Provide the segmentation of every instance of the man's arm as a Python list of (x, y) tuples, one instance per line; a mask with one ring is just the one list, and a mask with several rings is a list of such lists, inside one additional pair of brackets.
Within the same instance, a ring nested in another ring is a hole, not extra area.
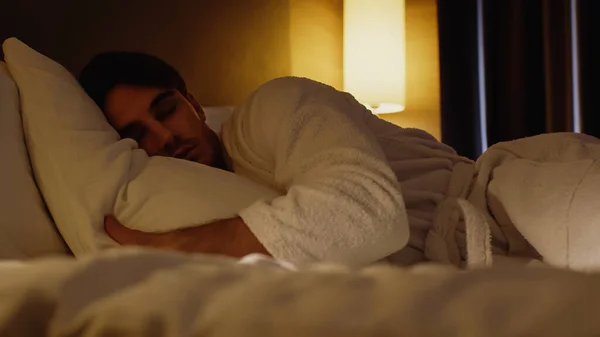
[(194, 253), (201, 253), (223, 255), (234, 257), (241, 257), (253, 253), (258, 253), (270, 255), (263, 245), (256, 238), (242, 219), (238, 217), (229, 219), (219, 220), (212, 223), (200, 226), (182, 229), (165, 233), (146, 233), (125, 227), (112, 216), (106, 216), (105, 221), (105, 230), (110, 237), (122, 245), (130, 245), (147, 246), (156, 248)]
[[(249, 253), (269, 251), (275, 258), (297, 264), (324, 261), (355, 265), (363, 265), (377, 261), (401, 249), (408, 241), (409, 230), (406, 209), (398, 181), (376, 139), (363, 121), (369, 112), (351, 96), (324, 85), (304, 79), (286, 78), (271, 81), (261, 87), (242, 105), (225, 125), (222, 133), (224, 145), (233, 161), (236, 173), (252, 176), (255, 180), (269, 184), (287, 193), (272, 200), (261, 200), (238, 212), (238, 225), (226, 224), (223, 229), (220, 222), (165, 234), (166, 238), (151, 240), (142, 244), (179, 250), (241, 256)], [(135, 232), (137, 236), (145, 237), (145, 233)]]
[(287, 193), (272, 200), (258, 201), (238, 213), (251, 230), (275, 258), (297, 264), (325, 261), (350, 265), (363, 265), (377, 261), (403, 248), (409, 237), (408, 218), (399, 183), (388, 163), (376, 137), (365, 123), (368, 118), (376, 118), (349, 94), (340, 92), (329, 86), (302, 78), (283, 78), (270, 81), (262, 86), (243, 104), (239, 106), (233, 116), (223, 127), (222, 138), (226, 149), (234, 164), (235, 171), (271, 185)]

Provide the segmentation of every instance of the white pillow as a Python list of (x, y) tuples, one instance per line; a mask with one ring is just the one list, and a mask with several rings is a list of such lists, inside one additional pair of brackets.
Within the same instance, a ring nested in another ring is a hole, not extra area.
[(152, 232), (158, 232), (207, 223), (217, 219), (233, 217), (242, 209), (261, 199), (271, 199), (277, 196), (276, 192), (232, 173), (199, 164), (171, 158), (157, 157), (149, 158), (143, 150), (138, 149), (135, 141), (128, 139), (119, 140), (117, 133), (112, 129), (99, 109), (85, 93), (73, 76), (59, 64), (38, 53), (12, 37), (3, 43), (5, 59), (20, 91), (25, 135), (28, 143), (34, 171), (41, 191), (60, 231), (69, 246), (76, 255), (94, 252), (99, 249), (114, 246), (103, 230), (103, 217), (112, 212), (123, 223), (132, 228)]
[(206, 124), (213, 130), (220, 134), (222, 125), (231, 117), (233, 113), (234, 107), (222, 106), (224, 107), (204, 107), (202, 108), (205, 114), (206, 118)]
[(4, 63), (0, 61), (0, 156), (1, 160), (0, 169), (0, 259), (20, 259), (55, 254), (67, 254), (68, 250), (48, 214), (33, 178), (27, 150), (24, 142), (17, 89)]

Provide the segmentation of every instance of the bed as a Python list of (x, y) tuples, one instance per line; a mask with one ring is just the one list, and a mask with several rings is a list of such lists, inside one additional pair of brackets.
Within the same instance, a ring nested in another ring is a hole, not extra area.
[(438, 265), (423, 265), (404, 269), (381, 265), (353, 271), (339, 266), (315, 265), (297, 270), (292, 270), (260, 258), (250, 258), (242, 262), (218, 257), (202, 255), (192, 256), (148, 250), (118, 249), (85, 259), (59, 258), (22, 262), (11, 262), (0, 264), (0, 336), (128, 336), (264, 336), (521, 336), (597, 336), (600, 332), (600, 321), (596, 318), (600, 308), (600, 275), (587, 275), (558, 269), (513, 267), (475, 270), (466, 272)]
[[(543, 266), (537, 267), (517, 264), (465, 271), (442, 265), (426, 264), (403, 268), (382, 264), (359, 268), (320, 264), (293, 265), (254, 255), (237, 260), (207, 255), (189, 255), (138, 248), (115, 248), (73, 257), (59, 235), (37, 189), (22, 131), (17, 90), (2, 65), (0, 77), (0, 116), (1, 156), (5, 159), (1, 174), (0, 203), (0, 282), (0, 336), (129, 336), (453, 336), (596, 336), (600, 334), (600, 275), (580, 273)], [(216, 129), (231, 113), (231, 108), (210, 109), (205, 110), (210, 126)]]

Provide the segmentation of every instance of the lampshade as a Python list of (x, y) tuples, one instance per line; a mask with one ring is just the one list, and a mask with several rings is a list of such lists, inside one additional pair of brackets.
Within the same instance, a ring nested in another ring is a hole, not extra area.
[(404, 110), (406, 92), (405, 67), (406, 60), (405, 51), (405, 7), (404, 0), (344, 0), (344, 90), (352, 94), (375, 113), (392, 113)]

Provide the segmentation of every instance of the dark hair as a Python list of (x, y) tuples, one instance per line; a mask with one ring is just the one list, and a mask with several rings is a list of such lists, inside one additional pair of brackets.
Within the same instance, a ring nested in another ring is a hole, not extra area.
[(157, 57), (143, 53), (135, 52), (106, 52), (97, 55), (91, 59), (89, 63), (84, 67), (79, 76), (79, 82), (85, 91), (103, 111), (104, 110), (106, 97), (113, 88), (118, 85), (130, 85), (170, 89), (176, 89), (185, 95), (187, 91), (186, 85), (183, 79), (177, 71), (167, 63)]

